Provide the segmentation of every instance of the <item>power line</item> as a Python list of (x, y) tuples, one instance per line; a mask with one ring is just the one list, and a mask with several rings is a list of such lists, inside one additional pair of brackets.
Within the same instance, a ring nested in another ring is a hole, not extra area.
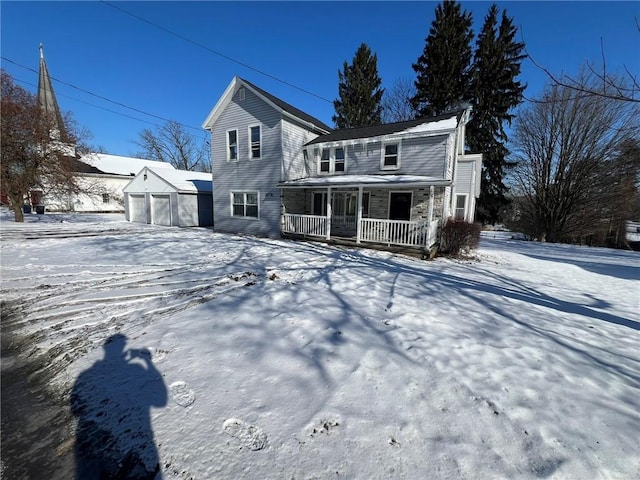
[[(120, 112), (89, 102), (67, 95), (58, 93), (55, 95), (70, 99), (111, 113), (143, 123), (145, 123), (157, 127), (161, 127), (160, 124), (145, 120)], [(208, 136), (204, 130), (200, 130), (204, 135), (203, 137), (199, 137), (194, 134), (185, 132), (185, 134), (196, 140), (207, 140)], [(14, 80), (22, 84), (37, 87), (37, 85), (27, 81), (13, 77)], [(187, 127), (187, 125), (175, 121), (173, 122), (182, 126)], [(188, 127), (192, 129), (196, 127)]]
[[(92, 92), (64, 81), (52, 76), (49, 77), (57, 82), (68, 86), (82, 92), (114, 104), (145, 115), (167, 122), (174, 122), (179, 124), (184, 127), (202, 132), (202, 128), (190, 126), (170, 119), (146, 112), (135, 107), (132, 107), (122, 103)], [(26, 66), (7, 58), (1, 55), (1, 59), (20, 67), (38, 74), (38, 71), (30, 67)]]
[(157, 24), (128, 11), (105, 0), (101, 0), (102, 3), (130, 16), (139, 20), (191, 44), (239, 65), (297, 90), (329, 103), (333, 104), (333, 101), (316, 94), (303, 88), (281, 79), (275, 76), (250, 65), (235, 59), (213, 49)]

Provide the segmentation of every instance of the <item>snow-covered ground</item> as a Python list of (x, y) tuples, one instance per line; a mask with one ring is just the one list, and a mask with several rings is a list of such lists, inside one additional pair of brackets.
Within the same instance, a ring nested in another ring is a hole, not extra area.
[[(495, 478), (614, 479), (640, 478), (640, 258), (639, 253), (509, 240), (505, 233), (486, 233), (474, 260), (423, 261), (387, 252), (219, 234), (207, 229), (181, 229), (124, 223), (122, 215), (28, 215), (25, 225), (14, 224), (3, 210), (2, 233), (2, 299), (24, 310), (16, 331), (29, 340), (31, 357), (47, 358), (52, 386), (67, 399), (80, 373), (96, 371), (108, 349), (104, 341), (117, 332), (127, 336), (127, 349), (149, 349), (152, 358), (128, 360), (142, 372), (158, 372), (162, 379), (140, 384), (112, 369), (97, 378), (119, 397), (104, 419), (127, 403), (150, 409), (152, 429), (164, 479), (491, 479)], [(101, 420), (91, 417), (115, 434), (120, 452), (137, 444), (116, 420)], [(152, 448), (140, 451), (141, 462), (154, 463)], [(144, 413), (129, 411), (129, 421), (143, 423)]]

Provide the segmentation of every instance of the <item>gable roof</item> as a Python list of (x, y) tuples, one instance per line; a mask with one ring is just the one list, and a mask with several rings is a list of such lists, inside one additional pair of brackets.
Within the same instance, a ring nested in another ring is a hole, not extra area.
[(384, 124), (369, 126), (335, 130), (327, 134), (318, 137), (305, 144), (310, 145), (329, 142), (336, 142), (359, 139), (376, 137), (404, 132), (409, 133), (434, 132), (451, 130), (456, 128), (465, 111), (466, 110), (462, 109), (441, 114), (437, 116), (421, 118), (407, 121)]
[(175, 169), (155, 168), (146, 168), (162, 178), (176, 188), (180, 192), (212, 192), (213, 188), (213, 181), (211, 173), (180, 170)]
[(90, 153), (81, 157), (79, 161), (90, 167), (86, 170), (77, 170), (82, 173), (99, 173), (117, 175), (134, 176), (145, 167), (152, 167), (160, 169), (175, 169), (170, 163), (150, 160), (99, 153)]
[(239, 77), (235, 76), (208, 116), (202, 124), (202, 128), (210, 130), (216, 120), (222, 112), (231, 101), (233, 96), (238, 89), (243, 86), (251, 91), (260, 98), (277, 110), (290, 117), (298, 120), (305, 124), (313, 130), (320, 134), (329, 133), (332, 129), (323, 122), (260, 88), (250, 82)]
[(213, 181), (211, 173), (151, 167), (144, 167), (136, 176), (144, 175), (147, 171), (161, 179), (170, 186), (180, 193), (211, 193), (213, 189)]

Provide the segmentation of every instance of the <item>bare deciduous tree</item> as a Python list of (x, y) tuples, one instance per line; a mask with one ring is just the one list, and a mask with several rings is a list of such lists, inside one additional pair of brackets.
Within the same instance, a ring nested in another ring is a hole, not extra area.
[(201, 141), (186, 131), (184, 126), (178, 122), (170, 121), (153, 131), (146, 129), (140, 131), (139, 138), (135, 143), (143, 149), (139, 155), (149, 159), (166, 162), (181, 170), (210, 172), (210, 165), (207, 142), (203, 139)]
[(413, 81), (405, 77), (402, 77), (395, 80), (391, 87), (385, 91), (382, 103), (383, 112), (382, 113), (384, 123), (390, 123), (410, 120), (415, 118), (416, 112), (411, 101), (416, 94), (415, 86)]
[[(634, 103), (624, 102), (594, 93), (580, 92), (569, 86), (554, 85), (548, 88), (541, 99), (532, 103), (517, 116), (512, 146), (517, 164), (514, 173), (514, 193), (519, 199), (518, 206), (519, 226), (524, 232), (541, 241), (571, 241), (592, 234), (608, 216), (605, 206), (605, 198), (611, 192), (603, 173), (613, 169), (616, 150), (624, 140), (638, 136), (638, 108)], [(598, 78), (587, 68), (575, 79), (590, 90), (599, 90)]]
[[(608, 73), (604, 42), (601, 37), (601, 52), (602, 62), (600, 67), (591, 62), (586, 62), (586, 68), (593, 82), (586, 84), (583, 76), (576, 77), (565, 74), (556, 75), (540, 64), (526, 51), (528, 57), (536, 67), (543, 71), (551, 81), (553, 85), (570, 89), (580, 93), (601, 96), (613, 100), (634, 103), (640, 103), (640, 82), (636, 74), (623, 65), (624, 73)], [(640, 35), (640, 24), (637, 17), (634, 18), (636, 29)]]
[(13, 78), (2, 70), (1, 75), (1, 112), (0, 120), (1, 134), (1, 190), (9, 198), (9, 207), (14, 213), (16, 223), (24, 221), (22, 207), (30, 192), (39, 191), (42, 196), (51, 195), (67, 195), (81, 192), (82, 188), (78, 183), (75, 175), (78, 163), (76, 156), (78, 136), (72, 133), (74, 129), (70, 115), (66, 114), (63, 120), (65, 124), (63, 135), (58, 138), (51, 133), (58, 130), (55, 119), (44, 114), (37, 102), (36, 97), (14, 83)]

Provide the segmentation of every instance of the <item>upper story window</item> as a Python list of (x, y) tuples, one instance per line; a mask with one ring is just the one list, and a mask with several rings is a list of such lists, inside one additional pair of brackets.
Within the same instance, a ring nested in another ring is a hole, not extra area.
[(110, 194), (108, 193), (103, 193), (102, 195), (102, 199), (103, 203), (107, 204), (110, 203)]
[(383, 145), (382, 151), (381, 168), (383, 170), (397, 170), (400, 166), (400, 148), (399, 143), (387, 143)]
[(321, 153), (320, 162), (320, 172), (327, 172), (327, 174), (330, 170), (330, 149), (328, 148), (324, 148)]
[(249, 127), (249, 143), (250, 141), (249, 158), (252, 159), (256, 159), (261, 158), (261, 125), (254, 125)]
[(329, 173), (344, 172), (346, 171), (345, 150), (343, 147), (337, 147), (333, 148), (322, 148), (319, 160), (319, 167), (318, 169), (320, 173)]
[(339, 148), (335, 148), (334, 161), (334, 170), (337, 172), (344, 172), (345, 170), (345, 155), (344, 148), (340, 147)]
[(228, 130), (227, 133), (227, 161), (238, 161), (238, 130)]

